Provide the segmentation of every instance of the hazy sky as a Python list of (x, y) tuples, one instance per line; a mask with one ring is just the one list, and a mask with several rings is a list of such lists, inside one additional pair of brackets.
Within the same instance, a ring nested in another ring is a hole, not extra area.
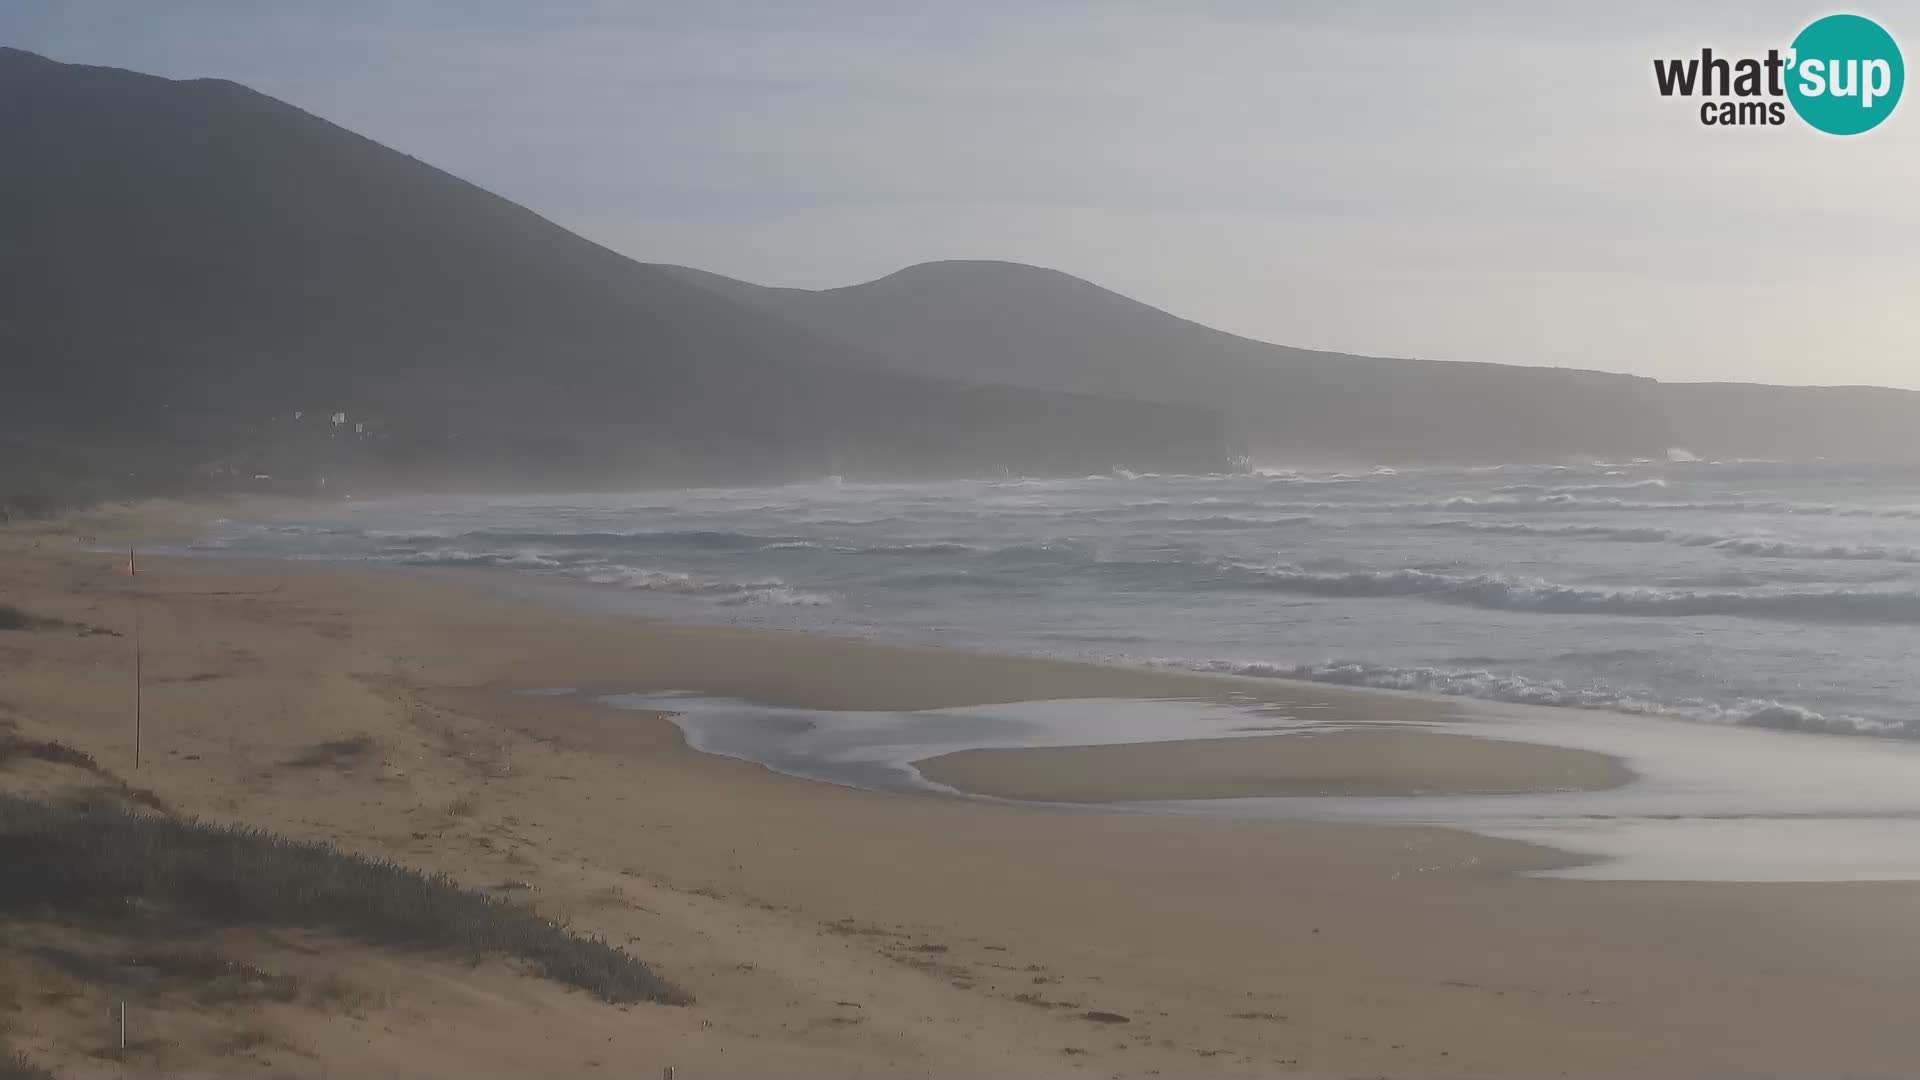
[[(952, 3), (179, 3), (4, 0), (0, 41), (65, 60), (236, 79), (467, 178), (637, 259), (684, 263), (767, 284), (828, 288), (937, 258), (1004, 258), (1059, 268), (1198, 321), (1269, 341), (1358, 352), (1604, 368), (1671, 378), (1920, 385), (1920, 90), (1873, 134), (1832, 139), (1801, 125), (1723, 130), (1700, 126), (1695, 105), (1654, 93), (1651, 59), (1699, 53), (1763, 54), (1829, 8), (1773, 1), (1708, 4), (1436, 4)], [(1851, 9), (1877, 18), (1920, 64), (1920, 9), (1887, 3)]]

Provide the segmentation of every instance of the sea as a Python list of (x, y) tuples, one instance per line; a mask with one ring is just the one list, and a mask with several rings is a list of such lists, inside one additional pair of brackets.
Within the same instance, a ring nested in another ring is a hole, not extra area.
[(1920, 741), (1920, 468), (1811, 462), (1705, 461), (1677, 451), (1665, 459), (1452, 467), (1264, 468), (1232, 475), (1160, 475), (1122, 470), (1072, 479), (992, 478), (920, 484), (869, 484), (833, 477), (787, 486), (558, 495), (336, 500), (268, 521), (221, 521), (192, 547), (217, 554), (479, 569), (545, 584), (581, 603), (651, 616), (1142, 666), (1261, 676), (1639, 716), (1666, 723)]

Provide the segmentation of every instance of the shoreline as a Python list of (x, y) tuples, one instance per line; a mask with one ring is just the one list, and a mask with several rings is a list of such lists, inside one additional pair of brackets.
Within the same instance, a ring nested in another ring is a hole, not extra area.
[[(706, 629), (751, 640), (762, 634), (818, 640), (892, 656), (919, 655), (970, 659), (996, 669), (995, 674), (1026, 665), (1073, 673), (1071, 687), (1099, 686), (1101, 674), (1112, 676), (1108, 685), (1140, 690), (1132, 694), (1057, 693), (1028, 695), (963, 691), (948, 682), (931, 695), (913, 690), (873, 705), (871, 695), (823, 697), (815, 686), (780, 685), (772, 696), (754, 699), (760, 704), (800, 708), (869, 708), (936, 709), (1064, 697), (1190, 697), (1204, 701), (1233, 696), (1251, 703), (1341, 709), (1348, 722), (1386, 725), (1413, 720), (1442, 726), (1480, 699), (1416, 691), (1339, 684), (1275, 676), (1262, 676), (1059, 657), (1036, 653), (999, 652), (946, 645), (888, 642), (831, 632), (666, 619), (592, 603), (595, 587), (575, 583), (519, 579), (487, 570), (446, 567), (413, 567), (319, 559), (294, 561), (212, 552), (192, 555), (162, 554), (143, 558), (237, 566), (253, 571), (371, 575), (445, 584), (507, 601), (691, 632)], [(184, 541), (211, 516), (188, 503), (165, 503), (157, 524), (147, 524), (148, 512), (137, 506), (131, 512), (136, 523), (113, 534), (150, 543)], [(701, 690), (705, 687), (643, 686), (603, 678), (567, 688), (588, 696), (644, 690)], [(302, 505), (298, 500), (264, 500), (271, 509)], [(1602, 781), (1612, 787), (1625, 777)], [(109, 510), (116, 518), (129, 511)]]
[[(1329, 688), (1365, 694), (1410, 697), (1471, 714), (1513, 706), (1570, 714), (1642, 716), (1674, 721), (1899, 740), (1901, 722), (1869, 709), (1858, 714), (1780, 687), (1754, 689), (1745, 695), (1700, 688), (1620, 689), (1604, 674), (1593, 685), (1524, 662), (1460, 660), (1369, 660), (1373, 650), (1336, 636), (1320, 651), (1301, 651), (1315, 643), (1292, 641), (1284, 661), (1244, 660), (1251, 651), (1230, 645), (1184, 647), (1169, 641), (1128, 656), (1089, 642), (1056, 648), (1045, 635), (1033, 640), (1012, 629), (985, 635), (967, 624), (921, 626), (886, 613), (870, 614), (865, 598), (834, 597), (831, 584), (817, 601), (833, 599), (824, 618), (796, 617), (779, 601), (762, 606), (730, 596), (716, 604), (676, 597), (672, 584), (622, 580), (588, 573), (565, 556), (548, 559), (534, 551), (507, 556), (422, 550), (397, 560), (350, 543), (333, 554), (355, 571), (403, 573), (460, 582), (501, 596), (651, 620), (709, 625), (745, 625), (863, 642), (888, 641), (981, 655), (1030, 656), (1100, 666)], [(804, 566), (762, 572), (751, 567), (741, 570), (752, 582), (721, 569), (633, 571), (643, 579), (709, 575), (695, 592), (758, 585), (760, 576), (787, 590), (777, 573), (803, 583), (802, 594), (816, 591)], [(254, 545), (241, 527), (225, 539), (253, 551), (251, 555), (218, 550), (194, 554), (222, 558), (276, 558), (275, 550), (300, 560), (325, 558), (328, 544)], [(338, 516), (295, 512), (264, 515), (285, 522), (287, 531), (356, 532)], [(391, 512), (369, 504), (347, 504), (383, 516)], [(601, 554), (618, 567), (627, 556)], [(689, 566), (703, 566), (697, 552)]]
[[(1568, 734), (1584, 717), (1674, 731), (1703, 727), (1603, 710), (1503, 703), (1468, 697), (1268, 676), (880, 641), (859, 635), (700, 621), (680, 622), (608, 604), (600, 589), (492, 570), (405, 566), (324, 559), (279, 559), (211, 553), (161, 556), (267, 575), (359, 576), (442, 587), (507, 603), (649, 629), (664, 648), (656, 663), (607, 678), (605, 663), (570, 668), (573, 694), (609, 700), (644, 690), (741, 700), (747, 709), (846, 716), (1076, 703), (1102, 714), (1099, 738), (1030, 744), (978, 739), (895, 763), (911, 780), (851, 780), (771, 763), (754, 751), (702, 749), (759, 764), (782, 776), (880, 791), (927, 793), (1046, 806), (1114, 807), (1136, 813), (1275, 818), (1384, 827), (1428, 824), (1549, 849), (1569, 877), (1727, 881), (1920, 881), (1920, 864), (1880, 854), (1833, 861), (1820, 852), (1730, 865), (1723, 871), (1685, 871), (1685, 848), (1640, 857), (1661, 838), (1641, 826), (1628, 835), (1596, 837), (1576, 823), (1631, 814), (1645, 746), (1592, 732)], [(1312, 720), (1282, 739), (1222, 740), (1155, 733), (1116, 738), (1106, 726), (1114, 706), (1177, 700), (1251, 711), (1295, 709)], [(209, 507), (170, 501), (104, 511), (125, 534), (179, 541), (207, 523)], [(1889, 816), (1876, 810), (1821, 821), (1839, 828), (1799, 841), (1803, 853), (1827, 844), (1888, 847), (1870, 828), (1845, 833), (1859, 820)], [(1736, 818), (1754, 825), (1800, 819), (1798, 808), (1695, 805), (1692, 816)], [(1476, 798), (1511, 799), (1542, 795), (1540, 824), (1516, 824), (1510, 807), (1482, 817), (1459, 812)], [(755, 654), (775, 642), (791, 661), (748, 672), (713, 669), (717, 653)], [(219, 504), (219, 510), (271, 517), (300, 503), (250, 498)], [(850, 663), (861, 668), (857, 681), (822, 678), (819, 671)], [(1697, 767), (1690, 777), (1656, 769), (1664, 783), (1698, 784), (1707, 774)], [(1584, 815), (1572, 811), (1568, 795), (1600, 796)], [(1773, 733), (1705, 726), (1740, 741)], [(1814, 751), (1832, 737), (1792, 732), (1785, 739), (1814, 739)], [(1647, 821), (1690, 816), (1660, 807)], [(1695, 858), (1719, 859), (1704, 839)], [(699, 673), (695, 679), (661, 676), (661, 670)], [(526, 691), (525, 682), (495, 684), (497, 690)], [(1902, 803), (1891, 816), (1920, 812)], [(673, 715), (684, 737), (693, 731)]]
[[(1121, 698), (1245, 688), (1261, 699), (1301, 697), (1359, 711), (1377, 724), (1446, 714), (1442, 703), (1337, 687), (954, 653), (726, 627), (682, 626), (525, 603), (437, 579), (159, 558), (130, 581), (110, 554), (75, 551), (70, 530), (0, 531), (0, 592), (24, 610), (124, 636), (63, 630), (0, 633), (0, 719), (35, 737), (58, 737), (151, 789), (177, 812), (323, 841), (527, 898), (544, 911), (625, 947), (695, 994), (693, 1007), (614, 1009), (573, 995), (527, 996), (514, 1016), (417, 997), (390, 965), (354, 955), (343, 970), (416, 1012), (417, 1037), (366, 1026), (351, 1040), (319, 1021), (290, 1034), (316, 1056), (276, 1059), (276, 1071), (426, 1072), (628, 1074), (669, 1060), (691, 1075), (1253, 1075), (1537, 1076), (1567, 1069), (1607, 1075), (1897, 1073), (1920, 1056), (1920, 1037), (1905, 1020), (1920, 997), (1920, 948), (1904, 930), (1920, 888), (1906, 883), (1793, 885), (1552, 880), (1521, 875), (1571, 864), (1547, 848), (1422, 826), (1143, 815), (880, 793), (794, 779), (692, 748), (668, 719), (596, 704), (588, 693), (680, 688), (817, 709), (907, 709), (1054, 698)], [(129, 607), (136, 588), (147, 655), (146, 761), (131, 770)], [(320, 745), (362, 739), (366, 756), (320, 768), (292, 765)], [(485, 1033), (531, 1022), (553, 1038), (504, 1042)], [(575, 686), (584, 694), (546, 699), (512, 690)], [(33, 777), (7, 766), (0, 779), (10, 790)]]

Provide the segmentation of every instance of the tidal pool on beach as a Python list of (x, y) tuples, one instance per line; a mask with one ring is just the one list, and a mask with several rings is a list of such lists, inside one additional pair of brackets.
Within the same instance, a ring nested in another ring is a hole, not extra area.
[(696, 750), (747, 760), (795, 777), (874, 790), (965, 794), (921, 776), (916, 763), (963, 751), (1048, 749), (1226, 739), (1308, 739), (1331, 732), (1422, 732), (1591, 752), (1618, 759), (1632, 775), (1625, 784), (1601, 789), (1552, 789), (1500, 794), (1327, 795), (1121, 800), (1098, 804), (1099, 811), (1446, 826), (1554, 847), (1589, 860), (1548, 874), (1565, 877), (1631, 880), (1807, 881), (1920, 879), (1920, 744), (1687, 724), (1621, 715), (1476, 703), (1440, 721), (1373, 724), (1317, 719), (1316, 710), (1256, 703), (1177, 700), (1068, 699), (914, 711), (842, 711), (788, 708), (680, 692), (606, 695), (604, 704), (667, 713)]
[(1180, 700), (1067, 699), (914, 711), (843, 711), (798, 709), (672, 691), (614, 695), (600, 699), (618, 707), (668, 713), (695, 749), (758, 763), (774, 771), (802, 778), (876, 790), (964, 793), (926, 779), (914, 763), (949, 753), (981, 748), (1032, 749), (1274, 734), (1313, 727), (1282, 706), (1225, 704)]

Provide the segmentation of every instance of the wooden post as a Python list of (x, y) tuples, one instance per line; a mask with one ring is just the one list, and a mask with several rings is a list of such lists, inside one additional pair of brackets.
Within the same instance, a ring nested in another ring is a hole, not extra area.
[(140, 769), (142, 762), (142, 707), (143, 689), (142, 685), (143, 663), (139, 613), (139, 597), (136, 590), (133, 597), (134, 696), (134, 767), (136, 771)]

